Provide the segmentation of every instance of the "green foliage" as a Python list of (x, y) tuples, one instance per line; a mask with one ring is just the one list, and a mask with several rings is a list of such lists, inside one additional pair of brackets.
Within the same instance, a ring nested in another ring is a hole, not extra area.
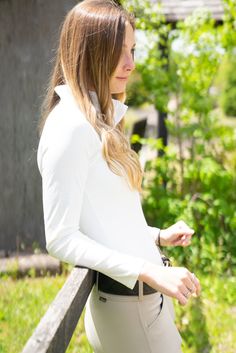
[(225, 272), (231, 274), (235, 271), (236, 259), (236, 245), (234, 237), (236, 229), (236, 211), (235, 209), (236, 197), (234, 190), (236, 189), (236, 179), (234, 174), (210, 156), (198, 157), (193, 160), (186, 158), (183, 163), (183, 170), (181, 170), (179, 158), (176, 152), (168, 148), (164, 156), (155, 160), (149, 161), (146, 166), (146, 175), (143, 186), (144, 190), (143, 207), (146, 218), (149, 224), (164, 228), (181, 219), (185, 220), (195, 231), (191, 247), (185, 249), (179, 248), (174, 248), (168, 249), (169, 255), (177, 259), (178, 264), (183, 264), (193, 270), (201, 270), (205, 273)]
[(221, 43), (222, 41), (222, 45), (226, 50), (227, 52), (233, 50), (236, 46), (236, 5), (235, 0), (223, 0), (222, 2), (224, 6), (224, 14), (223, 18), (224, 24), (221, 28), (221, 32), (222, 38)]
[(223, 109), (226, 115), (231, 116), (236, 116), (236, 87), (234, 86), (230, 86), (227, 91), (224, 93), (222, 101)]
[(227, 70), (225, 70), (225, 80), (224, 89), (222, 93), (222, 108), (226, 115), (231, 116), (236, 116), (236, 62), (235, 55), (229, 57), (228, 60)]
[[(136, 28), (145, 32), (147, 38), (148, 44), (147, 50), (148, 54), (146, 58), (143, 62), (137, 62), (136, 65), (137, 70), (141, 75), (144, 87), (148, 94), (148, 102), (152, 103), (158, 109), (165, 111), (167, 108), (168, 98), (168, 94), (173, 81), (171, 77), (171, 73), (165, 70), (168, 64), (167, 60), (168, 48), (168, 44), (166, 45), (167, 40), (171, 27), (170, 25), (166, 23), (165, 17), (162, 13), (160, 4), (145, 0), (141, 3), (137, 0), (132, 0), (128, 1), (123, 1), (123, 3), (127, 9), (135, 14), (136, 18)], [(162, 48), (162, 50), (158, 49)]]
[(176, 107), (171, 111), (167, 125), (172, 143), (165, 151), (164, 156), (148, 163), (146, 167), (146, 179), (144, 183), (145, 196), (143, 200), (144, 211), (149, 223), (157, 226), (166, 227), (180, 219), (184, 220), (197, 232), (192, 245), (184, 251), (178, 248), (171, 249), (170, 253), (182, 263), (195, 270), (200, 269), (205, 272), (225, 271), (231, 273), (236, 262), (236, 247), (233, 239), (236, 228), (236, 213), (235, 209), (236, 195), (234, 191), (236, 187), (235, 166), (228, 158), (228, 153), (236, 148), (235, 131), (228, 127), (224, 126), (220, 123), (217, 111), (213, 111), (213, 100), (210, 94), (210, 89), (218, 69), (222, 53), (218, 49), (220, 36), (213, 23), (206, 11), (197, 11), (183, 23), (179, 23), (173, 37), (182, 39), (183, 45), (192, 48), (188, 54), (182, 50), (170, 52), (170, 69), (175, 82), (172, 86), (171, 94), (176, 103)]
[(235, 88), (236, 80), (235, 70), (236, 66), (235, 54), (236, 46), (236, 4), (235, 0), (224, 0), (223, 3), (224, 7), (223, 26), (219, 27), (219, 32), (221, 40), (221, 45), (225, 52), (224, 68), (221, 70), (224, 75), (225, 76), (221, 78), (223, 83), (223, 87), (221, 87), (221, 104), (224, 111), (226, 115), (231, 116), (236, 116), (236, 103), (235, 105), (236, 97), (236, 92)]
[(235, 289), (236, 281), (235, 276), (227, 279), (223, 277), (206, 277), (200, 276), (202, 288), (201, 296), (195, 299), (191, 299), (187, 307), (181, 307), (176, 303), (175, 307), (177, 316), (177, 324), (183, 339), (183, 349), (184, 353), (197, 353), (201, 352), (222, 353), (220, 352), (234, 353), (236, 348), (236, 315), (235, 310), (236, 294)]
[(213, 107), (213, 101), (209, 92), (214, 78), (218, 70), (222, 57), (222, 51), (218, 48), (220, 44), (220, 38), (218, 30), (214, 26), (214, 22), (207, 11), (203, 9), (198, 9), (183, 22), (177, 23), (177, 29), (172, 36), (171, 40), (178, 38), (181, 42), (179, 49), (170, 51), (171, 63), (174, 67), (176, 75), (175, 80), (175, 88), (174, 94), (178, 103), (178, 110), (181, 114), (183, 110), (187, 109), (199, 115), (208, 113)]
[(149, 95), (141, 79), (141, 75), (137, 72), (134, 72), (132, 75), (128, 84), (126, 101), (130, 108), (131, 107), (138, 107), (145, 103), (149, 102)]
[[(146, 166), (144, 183), (143, 206), (148, 223), (161, 227), (167, 227), (181, 218), (197, 231), (191, 247), (184, 249), (180, 248), (170, 249), (169, 254), (179, 262), (194, 270), (200, 270), (206, 273), (225, 272), (229, 274), (235, 273), (236, 255), (236, 245), (234, 238), (236, 227), (236, 212), (235, 208), (236, 196), (236, 167), (234, 153), (236, 145), (236, 131), (221, 124), (219, 112), (215, 107), (216, 102), (211, 93), (211, 89), (217, 75), (221, 63), (227, 52), (232, 53), (235, 35), (227, 33), (226, 28), (235, 28), (235, 11), (231, 1), (226, 1), (225, 22), (222, 27), (216, 27), (211, 15), (206, 9), (200, 8), (182, 22), (177, 23), (176, 27), (173, 31), (161, 14), (160, 8), (153, 10), (151, 0), (139, 5), (136, 0), (126, 1), (138, 16), (137, 27), (146, 30), (149, 41), (149, 49), (147, 58), (136, 66), (142, 77), (145, 87), (150, 93), (149, 100), (159, 110), (169, 112), (167, 123), (170, 143), (163, 156), (148, 162)], [(168, 103), (171, 98), (173, 103), (171, 110)], [(150, 143), (142, 139), (142, 143)]]

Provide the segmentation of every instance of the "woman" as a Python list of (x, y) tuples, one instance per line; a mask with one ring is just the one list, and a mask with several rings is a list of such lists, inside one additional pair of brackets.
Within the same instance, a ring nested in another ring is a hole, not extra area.
[(124, 134), (124, 117), (127, 107), (124, 103), (127, 80), (134, 68), (134, 52), (135, 42), (133, 17), (113, 1), (107, 0), (85, 0), (73, 8), (66, 17), (62, 27), (57, 57), (44, 107), (44, 113), (40, 126), (41, 134), (38, 152), (38, 163), (43, 185), (43, 203), (47, 251), (53, 256), (70, 264), (83, 266), (97, 271), (97, 279), (86, 304), (85, 323), (86, 333), (95, 353), (176, 353), (181, 352), (181, 339), (174, 323), (173, 310), (169, 297), (175, 298), (184, 306), (191, 296), (200, 292), (199, 280), (185, 268), (164, 267), (157, 245), (189, 245), (193, 231), (182, 221), (164, 230), (148, 226), (143, 214), (140, 198), (142, 171), (137, 154), (131, 149), (128, 141)]

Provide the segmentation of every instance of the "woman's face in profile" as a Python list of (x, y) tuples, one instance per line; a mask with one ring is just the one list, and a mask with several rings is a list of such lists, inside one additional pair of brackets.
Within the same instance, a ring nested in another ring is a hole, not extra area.
[(134, 54), (135, 38), (134, 31), (131, 25), (127, 22), (126, 24), (125, 37), (121, 55), (119, 62), (113, 74), (112, 75), (110, 82), (111, 94), (117, 93), (121, 93), (125, 91), (128, 78), (134, 69), (135, 68), (134, 59)]

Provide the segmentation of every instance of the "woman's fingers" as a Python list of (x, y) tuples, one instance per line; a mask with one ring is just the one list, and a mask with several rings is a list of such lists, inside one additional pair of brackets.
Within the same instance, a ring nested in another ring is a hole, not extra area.
[(177, 222), (171, 226), (161, 231), (161, 235), (162, 243), (166, 246), (181, 246), (185, 247), (190, 245), (192, 236), (193, 236), (194, 232), (194, 230), (187, 225), (184, 221), (179, 221)]
[(175, 225), (177, 229), (176, 228), (177, 233), (181, 234), (185, 234), (191, 236), (194, 234), (194, 230), (187, 225), (184, 221), (178, 221)]
[(191, 243), (191, 239), (192, 235), (184, 235), (182, 238), (182, 246), (187, 246)]
[(192, 295), (195, 296), (199, 295), (200, 293), (201, 288), (200, 287), (200, 283), (195, 274), (188, 271), (188, 275), (184, 281), (185, 288), (183, 288), (182, 293), (187, 299), (191, 297)]
[(193, 277), (191, 273), (191, 272), (188, 271), (187, 275), (184, 281), (184, 285), (185, 285), (187, 290), (192, 293), (196, 293), (197, 291), (197, 287), (195, 281), (193, 281)]
[(194, 273), (191, 273), (191, 280), (194, 285), (196, 289), (196, 294), (199, 295), (201, 290), (200, 282), (197, 277), (196, 277)]
[(178, 299), (179, 304), (182, 305), (186, 305), (188, 301), (188, 297), (187, 299), (186, 296), (185, 296), (181, 293), (180, 293), (177, 299)]
[(150, 263), (146, 263), (143, 268), (139, 276), (139, 279), (164, 294), (177, 299), (181, 305), (186, 305), (190, 297), (194, 295), (198, 295), (200, 292), (200, 284), (196, 276), (187, 269), (182, 267), (171, 267), (157, 266)]
[(182, 234), (184, 235), (179, 235), (177, 239), (173, 241), (173, 245), (178, 246), (187, 246), (191, 243), (191, 239), (192, 235)]
[(169, 228), (172, 230), (172, 245), (177, 246), (182, 246), (184, 247), (190, 245), (192, 236), (193, 236), (194, 232), (194, 230), (188, 226), (187, 225), (185, 222), (181, 221), (178, 222)]
[(175, 296), (178, 300), (181, 305), (186, 305), (188, 301), (191, 296), (197, 296), (200, 292), (200, 283), (196, 276), (192, 273), (187, 270), (188, 269), (183, 269), (183, 272), (181, 280), (182, 284), (178, 286), (178, 290)]

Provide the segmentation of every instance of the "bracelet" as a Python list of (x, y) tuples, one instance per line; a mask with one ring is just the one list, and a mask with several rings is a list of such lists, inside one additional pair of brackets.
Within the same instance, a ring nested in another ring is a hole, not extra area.
[(160, 228), (157, 236), (157, 244), (160, 248), (161, 247), (160, 238), (161, 229)]

